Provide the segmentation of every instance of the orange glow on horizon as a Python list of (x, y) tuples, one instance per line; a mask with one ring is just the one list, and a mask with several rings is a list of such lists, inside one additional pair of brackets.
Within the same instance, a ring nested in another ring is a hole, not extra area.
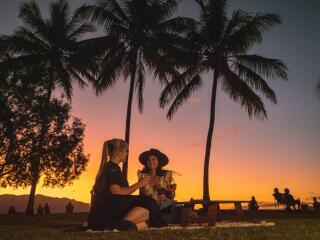
[[(299, 140), (291, 136), (293, 131), (280, 135), (275, 131), (278, 119), (270, 117), (267, 123), (256, 120), (249, 120), (245, 112), (223, 95), (219, 95), (218, 99), (216, 124), (213, 139), (210, 164), (210, 193), (211, 199), (229, 200), (248, 200), (253, 194), (258, 201), (273, 201), (272, 194), (274, 186), (282, 190), (288, 186), (294, 196), (306, 201), (314, 194), (319, 194), (320, 186), (317, 173), (319, 163), (307, 164), (301, 160), (305, 158), (310, 161), (316, 157), (315, 152), (303, 147)], [(129, 184), (137, 181), (137, 170), (143, 168), (137, 160), (140, 153), (151, 148), (158, 148), (169, 156), (170, 161), (166, 168), (182, 174), (174, 176), (177, 184), (177, 200), (202, 199), (202, 183), (205, 142), (207, 132), (209, 101), (209, 87), (205, 87), (188, 103), (181, 108), (172, 121), (165, 120), (165, 110), (159, 109), (157, 100), (159, 89), (154, 83), (145, 93), (145, 109), (143, 115), (138, 114), (135, 101), (133, 107), (129, 160)], [(73, 112), (75, 116), (80, 117), (86, 125), (85, 153), (92, 155), (87, 169), (74, 184), (63, 189), (43, 189), (39, 183), (36, 193), (56, 197), (66, 197), (90, 203), (90, 193), (100, 162), (102, 145), (105, 140), (123, 136), (124, 130), (126, 99), (127, 83), (120, 83), (117, 88), (107, 92), (100, 97), (96, 97), (91, 91), (76, 89), (73, 100)], [(1, 194), (29, 194), (29, 189), (8, 189), (1, 189)], [(292, 146), (282, 142), (286, 142), (285, 137), (291, 139)]]

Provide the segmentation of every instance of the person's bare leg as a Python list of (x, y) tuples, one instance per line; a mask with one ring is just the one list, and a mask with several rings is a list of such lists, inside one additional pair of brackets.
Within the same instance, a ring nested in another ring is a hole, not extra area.
[(149, 227), (146, 222), (139, 222), (141, 223), (137, 223), (136, 225), (138, 229), (138, 231), (144, 230), (148, 228)]
[(130, 210), (124, 218), (123, 220), (127, 220), (132, 222), (136, 224), (143, 222), (146, 222), (149, 218), (149, 211), (147, 209), (139, 207), (134, 207), (134, 208)]

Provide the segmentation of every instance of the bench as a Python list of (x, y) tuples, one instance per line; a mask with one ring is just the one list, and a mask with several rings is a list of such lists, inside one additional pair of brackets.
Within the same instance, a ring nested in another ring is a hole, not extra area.
[[(204, 223), (209, 225), (207, 226), (214, 226), (217, 220), (218, 214), (220, 211), (220, 204), (234, 204), (235, 210), (235, 218), (238, 219), (242, 216), (242, 203), (249, 203), (249, 201), (218, 200), (214, 201), (192, 200), (188, 202), (178, 202), (174, 205), (182, 209), (180, 216), (180, 226), (184, 227), (191, 223), (203, 224)], [(196, 204), (200, 204), (204, 206), (205, 211), (195, 211), (194, 208)]]

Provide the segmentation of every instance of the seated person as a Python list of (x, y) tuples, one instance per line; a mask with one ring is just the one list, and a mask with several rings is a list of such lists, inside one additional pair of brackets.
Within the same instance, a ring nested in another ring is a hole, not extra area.
[(119, 165), (121, 162), (125, 162), (128, 154), (128, 145), (124, 140), (118, 139), (112, 139), (105, 142), (103, 146), (102, 157), (99, 171), (96, 177), (95, 183), (92, 191), (91, 206), (88, 221), (88, 228), (95, 230), (111, 230), (115, 229), (120, 230), (142, 230), (148, 227), (161, 227), (167, 224), (163, 221), (160, 209), (156, 201), (150, 197), (144, 196), (135, 196), (131, 194), (140, 188), (144, 187), (151, 181), (151, 177), (144, 177), (138, 182), (130, 186), (128, 184), (123, 174)]
[(298, 207), (298, 210), (302, 209), (301, 208), (301, 204), (299, 199), (294, 199), (294, 197), (290, 194), (290, 190), (287, 188), (285, 188), (285, 193), (283, 194), (283, 198), (285, 203), (287, 207), (286, 206), (286, 210), (291, 210), (291, 206), (293, 206), (294, 210), (296, 210), (296, 206), (295, 205), (299, 206)]
[(248, 209), (251, 211), (255, 211), (259, 209), (258, 203), (257, 202), (254, 196), (252, 196), (251, 200), (248, 205)]
[(285, 205), (284, 198), (283, 199), (283, 194), (280, 193), (278, 188), (274, 188), (274, 191), (273, 196), (277, 203)]
[(167, 223), (171, 223), (175, 222), (175, 214), (173, 208), (174, 201), (176, 188), (173, 177), (173, 171), (165, 170), (161, 169), (170, 162), (169, 161), (168, 157), (163, 153), (156, 149), (151, 149), (147, 151), (140, 154), (139, 159), (140, 163), (145, 166), (142, 171), (138, 171), (138, 177), (139, 181), (147, 176), (151, 177), (151, 182), (145, 186), (144, 186), (139, 189), (140, 195), (148, 196), (152, 198), (157, 201), (163, 214), (163, 218)]
[(319, 211), (320, 211), (320, 202), (318, 202), (316, 197), (313, 197), (313, 202), (314, 200), (313, 205), (314, 210)]

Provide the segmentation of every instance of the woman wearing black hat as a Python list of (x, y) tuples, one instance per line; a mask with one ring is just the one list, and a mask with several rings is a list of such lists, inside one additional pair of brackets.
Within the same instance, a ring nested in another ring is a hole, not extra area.
[(139, 188), (146, 186), (151, 180), (151, 178), (146, 176), (133, 185), (129, 186), (127, 180), (126, 182), (123, 176), (119, 164), (125, 161), (128, 153), (128, 146), (126, 142), (120, 139), (111, 139), (113, 140), (106, 141), (103, 146), (102, 157), (98, 174), (92, 191), (91, 208), (88, 221), (89, 228), (96, 230), (114, 229), (123, 230), (138, 230), (146, 228), (147, 226), (158, 227), (165, 225), (162, 219), (161, 213), (156, 201), (149, 197), (139, 196), (131, 196), (131, 194)]
[(173, 178), (173, 171), (165, 170), (161, 169), (170, 162), (169, 161), (168, 157), (163, 153), (156, 149), (151, 149), (147, 151), (140, 154), (139, 159), (140, 163), (144, 165), (143, 170), (137, 172), (139, 181), (145, 177), (151, 177), (151, 181), (146, 185), (140, 188), (140, 195), (147, 196), (151, 197), (157, 201), (163, 214), (164, 219), (168, 223), (173, 223), (175, 217), (172, 211), (175, 197), (176, 185)]

